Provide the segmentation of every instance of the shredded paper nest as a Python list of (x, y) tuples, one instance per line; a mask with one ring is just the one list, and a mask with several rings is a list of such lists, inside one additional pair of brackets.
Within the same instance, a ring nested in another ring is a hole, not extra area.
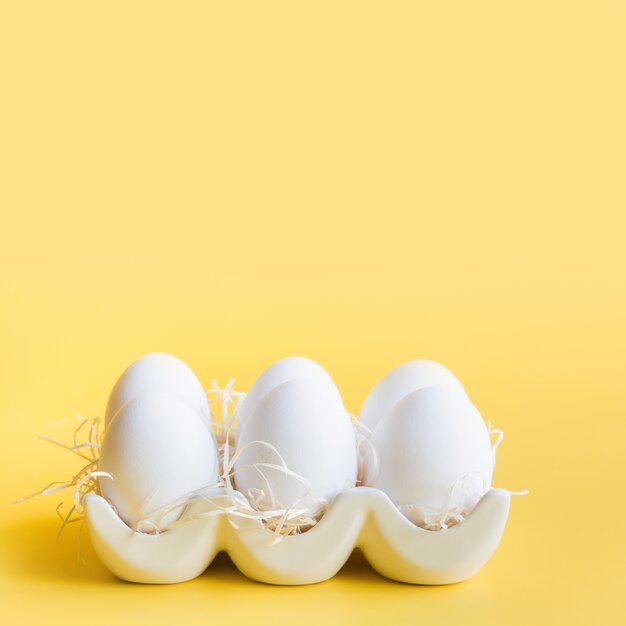
[[(252, 441), (239, 449), (235, 449), (236, 434), (239, 426), (239, 406), (246, 393), (235, 391), (232, 377), (222, 390), (213, 379), (213, 387), (206, 392), (210, 410), (212, 432), (218, 451), (220, 469), (218, 482), (186, 495), (160, 509), (151, 511), (130, 526), (134, 531), (152, 534), (163, 532), (171, 528), (197, 519), (218, 515), (226, 515), (233, 526), (239, 528), (238, 519), (256, 519), (272, 533), (272, 543), (277, 542), (288, 536), (304, 532), (316, 525), (327, 509), (329, 503), (324, 499), (308, 497), (313, 487), (308, 480), (288, 468), (283, 458), (275, 447), (264, 441)], [(81, 521), (81, 530), (84, 523), (84, 499), (87, 494), (101, 495), (100, 479), (115, 479), (110, 474), (97, 470), (103, 433), (101, 418), (87, 419), (75, 414), (79, 423), (73, 434), (73, 443), (69, 445), (42, 435), (41, 439), (66, 449), (83, 461), (82, 468), (68, 480), (52, 482), (44, 488), (15, 501), (21, 502), (30, 498), (71, 489), (73, 496), (67, 510), (63, 510), (67, 503), (62, 501), (56, 509), (61, 521), (57, 539), (68, 524)], [(450, 489), (447, 507), (436, 508), (418, 503), (402, 504), (398, 508), (424, 529), (436, 531), (448, 528), (463, 521), (469, 512), (464, 503), (470, 501), (475, 502), (487, 491), (489, 485), (476, 486), (475, 477), (469, 475), (460, 478)], [(275, 454), (275, 461), (251, 464), (243, 467), (255, 469), (265, 481), (266, 489), (250, 489), (245, 495), (235, 489), (235, 462), (248, 446), (263, 446)], [(354, 415), (349, 414), (355, 433), (359, 466), (357, 484), (363, 484), (366, 463), (370, 464), (369, 475), (376, 474), (378, 461), (371, 443), (371, 431), (359, 422)], [(306, 493), (290, 506), (286, 507), (276, 499), (266, 475), (267, 470), (277, 471), (302, 484)], [(488, 423), (489, 436), (496, 436), (492, 446), (494, 468), (497, 448), (503, 438), (503, 432)], [(191, 514), (189, 505), (200, 500), (211, 504), (211, 511)], [(218, 487), (228, 495), (226, 507), (206, 493)], [(174, 521), (165, 523), (177, 509), (181, 511)], [(509, 492), (514, 495), (522, 495), (528, 492)]]

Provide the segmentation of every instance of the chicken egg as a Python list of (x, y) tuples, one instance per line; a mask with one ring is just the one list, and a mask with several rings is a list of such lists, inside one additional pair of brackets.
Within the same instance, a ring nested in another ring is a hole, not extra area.
[(490, 488), (493, 468), (493, 456), (489, 433), (478, 411), (462, 391), (449, 387), (428, 387), (410, 393), (397, 403), (379, 423), (371, 438), (364, 484), (383, 490), (408, 518), (419, 526), (432, 529), (445, 528), (453, 519), (470, 512), (483, 494)]
[(271, 391), (283, 383), (297, 378), (318, 380), (321, 385), (332, 390), (341, 403), (341, 396), (333, 380), (326, 370), (316, 362), (308, 358), (299, 356), (293, 356), (284, 358), (272, 364), (256, 379), (243, 399), (239, 408), (240, 421), (245, 422), (254, 411), (261, 400)]
[(395, 368), (385, 375), (374, 387), (367, 397), (361, 409), (358, 421), (372, 431), (379, 422), (392, 408), (398, 401), (410, 393), (422, 388), (436, 386), (441, 386), (453, 388), (465, 394), (465, 390), (458, 379), (444, 366), (436, 362), (428, 360), (415, 360), (403, 364)]
[[(210, 432), (195, 411), (186, 403), (174, 396), (164, 393), (148, 392), (137, 396), (125, 403), (111, 420), (101, 445), (98, 470), (110, 474), (112, 478), (100, 477), (101, 494), (110, 501), (122, 519), (132, 527), (194, 491), (216, 484), (218, 479), (218, 458), (215, 444)], [(160, 527), (175, 521), (183, 509), (178, 507), (155, 524)]]
[[(315, 377), (308, 379), (293, 379), (278, 385), (261, 399), (241, 428), (234, 466), (234, 480), (237, 489), (245, 495), (261, 493), (260, 506), (268, 508), (288, 508), (322, 498), (329, 503), (340, 492), (355, 485), (357, 470), (357, 459), (354, 429), (336, 389), (323, 378)], [(305, 480), (307, 484), (282, 471), (262, 465), (282, 463), (292, 472)], [(318, 509), (311, 507), (312, 515)], [(264, 444), (272, 445), (275, 451)]]
[(162, 392), (175, 396), (192, 407), (206, 424), (210, 426), (210, 413), (205, 391), (193, 371), (183, 362), (177, 358), (166, 353), (151, 353), (143, 356), (132, 363), (121, 375), (114, 386), (108, 401), (105, 417), (105, 427), (109, 424), (114, 415), (127, 401), (140, 394), (147, 392)]

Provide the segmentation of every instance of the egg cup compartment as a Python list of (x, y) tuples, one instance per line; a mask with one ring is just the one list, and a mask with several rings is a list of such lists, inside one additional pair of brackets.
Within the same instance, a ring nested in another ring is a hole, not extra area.
[[(228, 513), (196, 518), (158, 534), (146, 534), (134, 531), (123, 522), (104, 498), (94, 494), (85, 496), (86, 517), (92, 543), (99, 557), (112, 573), (124, 580), (143, 583), (170, 584), (190, 580), (202, 574), (220, 551), (225, 551), (240, 571), (251, 580), (278, 585), (299, 585), (316, 583), (329, 579), (339, 571), (356, 547), (360, 548), (373, 569), (387, 578), (405, 583), (433, 585), (460, 582), (473, 576), (490, 558), (499, 544), (509, 512), (510, 494), (505, 489), (492, 489), (485, 494), (465, 521), (445, 530), (430, 531), (417, 527), (406, 518), (381, 490), (357, 486), (342, 493), (336, 497), (318, 524), (306, 532), (274, 542), (275, 535), (258, 520), (236, 518), (236, 526), (228, 520)], [(201, 498), (189, 504), (186, 514), (190, 517), (227, 507), (231, 501), (223, 490), (212, 490), (211, 502)]]

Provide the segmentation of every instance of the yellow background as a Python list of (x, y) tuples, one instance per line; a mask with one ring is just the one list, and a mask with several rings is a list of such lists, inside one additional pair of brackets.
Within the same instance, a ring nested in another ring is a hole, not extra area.
[[(626, 223), (626, 4), (623, 0), (476, 2), (2, 2), (0, 10), (0, 328), (1, 612), (2, 624), (220, 623), (289, 624), (560, 624), (623, 623), (625, 477)], [(494, 484), (531, 490), (531, 496), (515, 499), (501, 547), (480, 574), (464, 584), (434, 588), (396, 584), (376, 575), (357, 554), (334, 580), (305, 588), (278, 588), (247, 581), (224, 557), (197, 580), (167, 588), (125, 584), (110, 576), (84, 540), (85, 567), (75, 567), (76, 526), (56, 543), (55, 496), (11, 507), (8, 502), (76, 468), (66, 453), (34, 438), (38, 432), (67, 439), (75, 410), (86, 416), (102, 415), (109, 389), (124, 367), (143, 352), (169, 351), (189, 363), (205, 384), (233, 376), (244, 389), (266, 365), (287, 354), (305, 354), (321, 362), (336, 379), (349, 409), (356, 412), (371, 386), (393, 366), (413, 358), (439, 359), (458, 375), (484, 416), (506, 431)]]

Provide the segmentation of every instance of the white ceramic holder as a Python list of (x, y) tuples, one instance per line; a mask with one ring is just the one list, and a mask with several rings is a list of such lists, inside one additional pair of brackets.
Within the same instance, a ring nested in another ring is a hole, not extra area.
[[(230, 522), (226, 513), (200, 518), (175, 526), (160, 534), (147, 534), (134, 531), (123, 522), (104, 498), (91, 494), (85, 497), (86, 516), (92, 543), (100, 559), (119, 578), (134, 582), (168, 584), (190, 580), (202, 574), (220, 551), (226, 551), (239, 570), (249, 578), (261, 582), (282, 585), (299, 585), (321, 582), (334, 576), (346, 562), (354, 548), (359, 547), (373, 568), (385, 577), (406, 583), (434, 585), (460, 582), (474, 575), (490, 558), (499, 544), (507, 520), (510, 503), (509, 491), (494, 488), (485, 494), (465, 521), (446, 530), (428, 531), (416, 526), (403, 516), (384, 493), (374, 488), (356, 487), (338, 495), (318, 524), (304, 533), (286, 537), (274, 543), (274, 534), (258, 520), (234, 518), (237, 527)], [(187, 512), (190, 516), (228, 506), (230, 500), (221, 489), (209, 492), (213, 505), (202, 498), (189, 505)]]

